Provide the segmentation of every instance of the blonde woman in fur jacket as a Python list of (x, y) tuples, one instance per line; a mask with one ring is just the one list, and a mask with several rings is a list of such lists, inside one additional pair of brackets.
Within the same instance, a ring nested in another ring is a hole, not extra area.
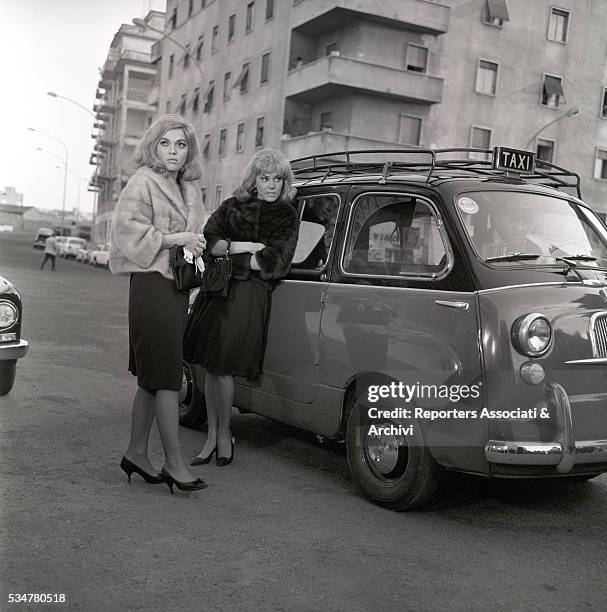
[[(136, 171), (123, 190), (113, 213), (110, 241), (109, 263), (113, 274), (130, 274), (128, 318), (129, 322), (129, 369), (137, 378), (138, 387), (132, 407), (131, 439), (120, 466), (130, 479), (134, 471), (150, 484), (167, 482), (172, 494), (174, 484), (178, 489), (190, 491), (204, 488), (206, 484), (200, 479), (194, 479), (181, 457), (178, 434), (178, 394), (182, 380), (183, 338), (189, 297), (177, 291), (169, 265), (169, 248), (179, 244), (199, 257), (206, 246), (202, 231), (203, 208), (201, 192), (195, 181), (200, 178), (199, 149), (193, 128), (178, 115), (163, 115), (147, 129), (135, 155)], [(148, 457), (148, 438), (155, 417), (164, 449), (165, 463), (159, 474)]]

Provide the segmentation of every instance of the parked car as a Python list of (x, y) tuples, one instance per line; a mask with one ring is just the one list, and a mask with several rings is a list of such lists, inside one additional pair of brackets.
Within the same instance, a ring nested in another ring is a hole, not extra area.
[(75, 261), (82, 263), (88, 263), (89, 251), (85, 244), (84, 246), (78, 249), (77, 250), (75, 256)]
[(57, 249), (57, 253), (59, 257), (63, 257), (64, 251), (65, 253), (65, 248), (66, 242), (68, 238), (67, 236), (61, 236), (57, 235), (56, 237)]
[(64, 258), (68, 259), (75, 258), (77, 251), (82, 248), (86, 245), (86, 241), (82, 238), (69, 236), (70, 237), (61, 237), (64, 239), (60, 241), (59, 251), (59, 255)]
[(13, 387), (15, 377), (17, 360), (25, 356), (28, 349), (28, 341), (21, 339), (22, 309), (22, 302), (19, 294), (13, 285), (5, 278), (0, 276), (0, 396), (8, 394)]
[(53, 234), (53, 229), (49, 228), (45, 228), (43, 227), (38, 230), (34, 239), (33, 246), (34, 249), (44, 249), (45, 247), (46, 240), (49, 236)]
[(109, 268), (109, 244), (105, 243), (100, 243), (102, 244), (97, 244), (95, 248), (90, 251), (88, 262), (92, 265), (96, 267), (102, 267)]
[[(556, 481), (589, 480), (607, 470), (607, 227), (581, 198), (579, 175), (534, 158), (532, 154), (499, 147), (492, 151), (432, 150), (333, 153), (293, 161), (298, 182), (296, 205), (301, 220), (299, 243), (290, 275), (274, 291), (263, 378), (259, 384), (236, 378), (235, 406), (345, 443), (349, 465), (356, 483), (373, 502), (399, 511), (425, 505), (439, 490), (448, 470), (495, 478), (550, 478)], [(205, 419), (204, 373), (185, 363), (181, 405), (181, 424), (197, 425)]]

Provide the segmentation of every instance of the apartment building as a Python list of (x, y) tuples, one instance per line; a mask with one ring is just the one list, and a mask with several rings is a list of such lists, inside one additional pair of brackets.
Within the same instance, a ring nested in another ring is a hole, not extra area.
[(155, 57), (159, 70), (158, 112), (179, 112), (192, 122), (200, 136), (204, 167), (202, 186), (210, 210), (234, 190), (251, 155), (260, 147), (281, 148), (291, 159), (315, 153), (358, 148), (459, 147), (489, 148), (500, 145), (537, 150), (538, 156), (581, 173), (583, 197), (599, 211), (607, 212), (607, 1), (581, 0), (465, 0), (167, 0), (164, 33)]
[[(93, 109), (96, 113), (95, 132), (92, 136), (95, 141), (90, 163), (96, 167), (90, 185), (98, 190), (94, 232), (96, 242), (108, 242), (111, 216), (121, 190), (134, 170), (132, 163), (134, 150), (157, 111), (157, 107), (149, 101), (155, 85), (156, 66), (152, 62), (152, 45), (163, 35), (150, 29), (127, 24), (123, 24), (113, 38), (100, 78), (96, 94), (97, 102)], [(164, 27), (164, 12), (150, 11), (144, 19), (145, 23), (161, 31)]]

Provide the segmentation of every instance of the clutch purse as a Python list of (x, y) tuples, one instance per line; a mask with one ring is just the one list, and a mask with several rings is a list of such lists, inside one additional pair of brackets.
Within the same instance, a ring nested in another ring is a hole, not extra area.
[(169, 249), (169, 260), (170, 266), (176, 285), (177, 290), (183, 293), (187, 292), (191, 289), (202, 286), (202, 273), (198, 268), (194, 260), (190, 262), (185, 257), (183, 246), (174, 246)]
[(229, 251), (231, 240), (228, 239), (225, 256), (215, 257), (206, 265), (202, 277), (202, 282), (200, 291), (210, 296), (223, 298), (227, 297), (232, 270), (232, 263), (229, 257)]

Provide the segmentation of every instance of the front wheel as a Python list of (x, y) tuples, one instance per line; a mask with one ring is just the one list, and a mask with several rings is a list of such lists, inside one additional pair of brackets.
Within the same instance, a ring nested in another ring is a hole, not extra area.
[[(356, 402), (350, 412), (347, 425), (346, 442), (348, 461), (352, 473), (358, 485), (371, 500), (381, 506), (400, 511), (418, 508), (429, 502), (437, 491), (443, 475), (444, 470), (433, 458), (423, 438), (423, 434), (417, 423), (411, 423), (406, 426), (395, 421), (375, 419), (369, 419), (364, 405)], [(411, 433), (405, 433), (398, 429), (399, 424), (407, 431), (408, 426), (414, 427)]]
[(14, 384), (16, 369), (16, 360), (13, 360), (5, 362), (0, 362), (0, 396), (7, 395), (12, 389)]
[(181, 426), (200, 430), (207, 419), (206, 414), (206, 406), (204, 394), (204, 377), (200, 369), (189, 363), (183, 362), (182, 371), (182, 385), (179, 394), (179, 422)]

